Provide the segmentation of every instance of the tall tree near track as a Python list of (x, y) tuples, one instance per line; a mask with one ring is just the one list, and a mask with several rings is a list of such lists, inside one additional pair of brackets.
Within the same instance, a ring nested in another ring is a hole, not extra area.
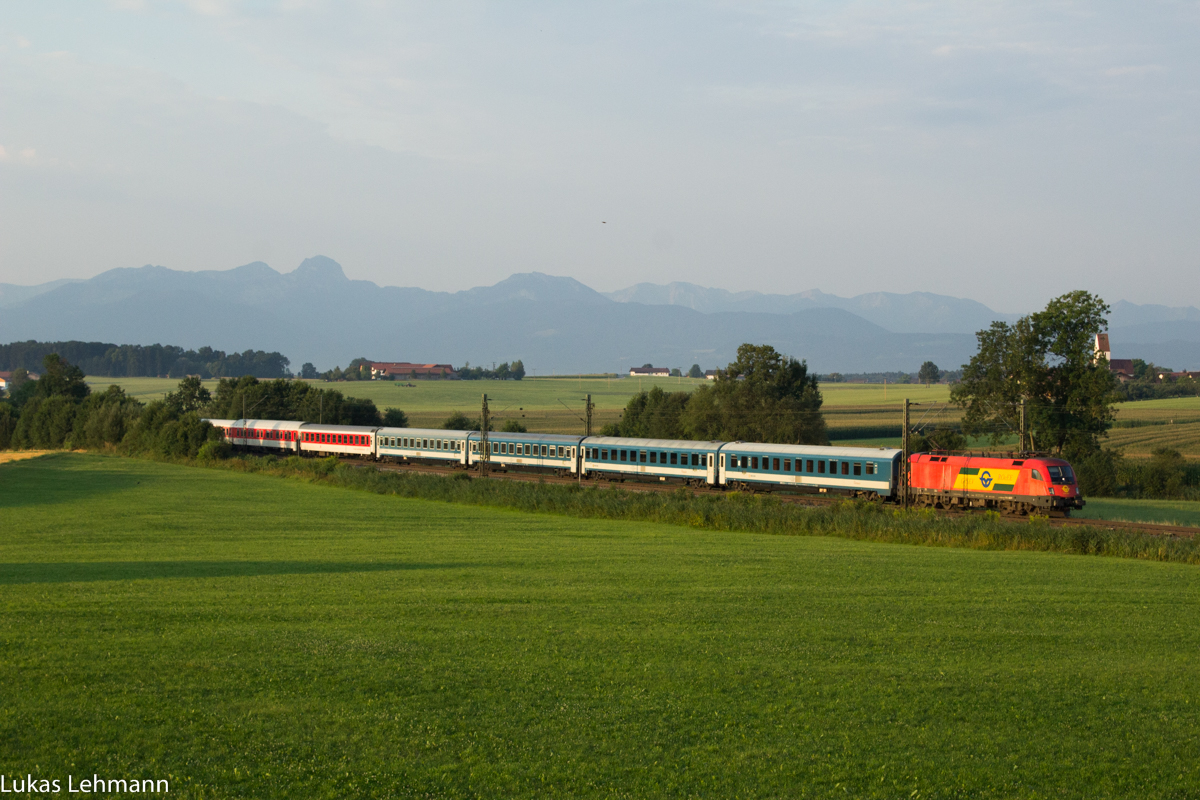
[(642, 438), (669, 439), (687, 438), (682, 428), (682, 416), (692, 396), (689, 392), (664, 392), (660, 387), (656, 386), (630, 397), (620, 421), (604, 426), (600, 435)]
[(801, 444), (827, 444), (828, 436), (821, 408), (823, 401), (815, 375), (809, 375), (806, 363), (780, 354), (768, 345), (754, 345), (746, 343), (738, 348), (737, 360), (729, 364), (712, 385), (698, 387), (693, 394), (680, 422), (688, 438), (695, 439)]
[(1106, 363), (1094, 359), (1093, 344), (1095, 334), (1106, 329), (1109, 307), (1100, 299), (1081, 289), (1054, 299), (1041, 311), (1022, 318), (1012, 325), (996, 321), (989, 329), (978, 332), (979, 351), (963, 369), (962, 381), (952, 390), (952, 400), (964, 408), (963, 429), (967, 435), (988, 436), (994, 445), (1019, 429), (1021, 400), (1025, 399), (1027, 425), (1035, 449), (1060, 453), (1072, 459), (1082, 459), (1098, 451), (1113, 418), (1112, 397), (1117, 384)]

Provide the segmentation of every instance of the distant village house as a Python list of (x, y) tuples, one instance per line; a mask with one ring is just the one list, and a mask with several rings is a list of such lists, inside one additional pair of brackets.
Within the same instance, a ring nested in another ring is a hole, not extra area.
[[(0, 391), (7, 391), (11, 390), (12, 378), (13, 372), (9, 371), (0, 371)], [(38, 380), (40, 376), (36, 373), (28, 372), (27, 376), (29, 380)]]
[(629, 375), (632, 377), (670, 377), (670, 368), (654, 367), (650, 367), (635, 367), (630, 369)]
[(371, 362), (371, 379), (414, 379), (437, 380), (455, 380), (459, 378), (455, 369), (449, 364), (420, 364), (405, 362)]

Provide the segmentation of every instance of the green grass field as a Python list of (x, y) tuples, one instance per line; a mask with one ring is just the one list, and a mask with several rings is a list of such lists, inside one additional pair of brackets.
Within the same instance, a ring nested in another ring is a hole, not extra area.
[(1200, 503), (1192, 501), (1152, 500), (1112, 498), (1088, 498), (1084, 509), (1073, 512), (1072, 516), (1084, 519), (1109, 520), (1195, 526), (1200, 526)]
[(583, 520), (401, 499), (263, 476), (95, 456), (62, 454), (0, 466), (0, 675), (0, 764), (7, 775), (171, 777), (171, 795), (183, 797), (1186, 797), (1200, 795), (1200, 710), (1194, 688), (1200, 678), (1200, 574), (1195, 567), (1119, 559), (871, 544), (840, 539), (716, 533), (659, 525)]

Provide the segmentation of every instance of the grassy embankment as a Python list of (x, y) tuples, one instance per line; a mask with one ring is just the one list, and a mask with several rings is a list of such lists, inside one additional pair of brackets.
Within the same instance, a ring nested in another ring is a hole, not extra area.
[(276, 478), (65, 453), (0, 467), (0, 600), (5, 702), (0, 709), (0, 757), (9, 773), (171, 777), (171, 794), (182, 797), (510, 796), (1067, 797), (1190, 796), (1200, 793), (1200, 720), (1193, 688), (1200, 677), (1200, 574), (1195, 566), (1040, 554), (883, 545), (837, 539), (696, 531), (670, 526), (528, 514), (383, 496)]

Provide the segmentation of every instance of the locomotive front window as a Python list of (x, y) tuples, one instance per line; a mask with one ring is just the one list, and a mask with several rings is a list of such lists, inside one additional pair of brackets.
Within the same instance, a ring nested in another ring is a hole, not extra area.
[(1046, 467), (1046, 471), (1050, 474), (1050, 483), (1068, 483), (1072, 482), (1072, 474), (1070, 474), (1070, 467)]

